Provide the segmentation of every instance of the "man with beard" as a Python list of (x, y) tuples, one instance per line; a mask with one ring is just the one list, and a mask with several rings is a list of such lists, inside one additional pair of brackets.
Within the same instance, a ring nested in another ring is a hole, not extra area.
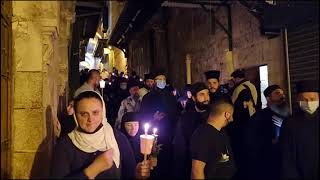
[(267, 107), (257, 112), (253, 115), (249, 121), (245, 131), (244, 142), (243, 146), (248, 149), (244, 152), (246, 152), (246, 169), (244, 170), (246, 178), (251, 179), (280, 179), (280, 175), (281, 163), (279, 138), (281, 131), (282, 124), (288, 119), (289, 115), (289, 110), (288, 106), (286, 102), (284, 93), (282, 89), (279, 85), (271, 85), (265, 89), (264, 94), (267, 100)]
[(192, 99), (194, 100), (195, 104), (192, 110), (183, 114), (177, 125), (175, 136), (173, 141), (174, 157), (174, 174), (176, 178), (183, 179), (190, 179), (191, 165), (190, 143), (190, 140), (193, 133), (198, 126), (206, 122), (206, 120), (208, 117), (208, 112), (207, 108), (210, 100), (209, 91), (206, 85), (201, 82), (196, 82), (191, 87)]
[(123, 115), (128, 112), (138, 112), (140, 109), (141, 101), (140, 103), (138, 91), (139, 91), (139, 86), (138, 82), (134, 80), (130, 80), (128, 83), (128, 87), (130, 95), (130, 96), (125, 99), (121, 102), (121, 105), (118, 112), (118, 116), (115, 125), (115, 127), (119, 129), (121, 128), (121, 120)]
[(221, 85), (220, 87), (220, 79), (219, 81), (220, 75), (220, 71), (215, 70), (212, 70), (205, 72), (207, 83), (210, 93), (210, 99), (211, 103), (220, 98), (226, 98), (226, 94), (224, 89)]
[(147, 73), (149, 74), (144, 74), (144, 87), (140, 88), (139, 90), (140, 98), (142, 99), (144, 95), (151, 91), (154, 87), (155, 84), (154, 77), (152, 74), (153, 73)]
[(294, 113), (292, 117), (288, 122), (284, 124), (283, 133), (283, 138), (281, 138), (282, 158), (282, 174), (284, 179), (319, 179), (319, 84), (319, 80), (309, 80), (307, 81), (298, 82), (297, 87), (298, 96), (297, 97), (297, 102), (299, 106), (299, 110)]

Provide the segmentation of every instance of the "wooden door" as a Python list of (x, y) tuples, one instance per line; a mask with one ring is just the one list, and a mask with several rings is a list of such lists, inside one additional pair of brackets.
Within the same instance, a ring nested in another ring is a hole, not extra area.
[(11, 50), (12, 32), (11, 19), (12, 5), (12, 1), (1, 1), (1, 179), (6, 179), (10, 178), (11, 150), (11, 123), (12, 101), (12, 65), (11, 57), (12, 48)]

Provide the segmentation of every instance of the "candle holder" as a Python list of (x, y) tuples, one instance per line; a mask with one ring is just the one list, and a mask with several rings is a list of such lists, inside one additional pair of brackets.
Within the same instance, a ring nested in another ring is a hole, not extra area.
[(140, 151), (144, 156), (144, 163), (147, 159), (147, 155), (150, 155), (152, 151), (152, 149), (154, 142), (155, 137), (152, 135), (148, 135), (149, 124), (147, 123), (144, 125), (145, 133), (146, 134), (140, 135)]

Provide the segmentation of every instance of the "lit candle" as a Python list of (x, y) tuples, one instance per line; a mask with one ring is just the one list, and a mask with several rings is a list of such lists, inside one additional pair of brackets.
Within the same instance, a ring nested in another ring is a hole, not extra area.
[(147, 135), (149, 127), (149, 124), (147, 122), (144, 126), (145, 131), (145, 135)]
[(158, 136), (156, 135), (157, 129), (157, 128), (154, 128), (153, 131), (153, 136)]

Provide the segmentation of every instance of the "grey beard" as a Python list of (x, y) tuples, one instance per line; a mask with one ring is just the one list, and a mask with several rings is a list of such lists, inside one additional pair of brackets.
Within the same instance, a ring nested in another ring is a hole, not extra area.
[(289, 109), (287, 104), (285, 103), (283, 103), (279, 105), (270, 105), (269, 108), (276, 113), (284, 117), (288, 117), (290, 113), (289, 114)]

